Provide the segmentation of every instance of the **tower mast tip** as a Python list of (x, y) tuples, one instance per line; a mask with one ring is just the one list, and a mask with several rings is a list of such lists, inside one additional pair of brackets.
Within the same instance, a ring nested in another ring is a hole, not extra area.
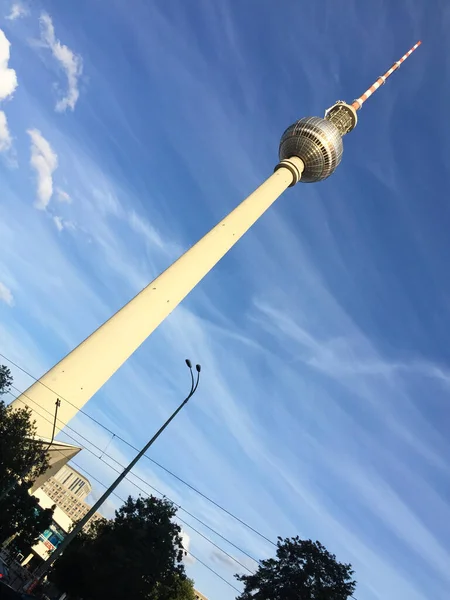
[(364, 102), (380, 87), (386, 82), (387, 78), (391, 76), (412, 53), (423, 43), (420, 39), (407, 53), (402, 56), (400, 60), (396, 61), (388, 71), (384, 75), (380, 76), (370, 88), (361, 96), (354, 101), (352, 105), (355, 110), (359, 110)]

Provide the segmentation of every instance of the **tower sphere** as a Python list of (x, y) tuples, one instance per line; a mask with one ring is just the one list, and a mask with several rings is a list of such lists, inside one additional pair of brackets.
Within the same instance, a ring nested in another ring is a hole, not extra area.
[(304, 163), (305, 167), (301, 178), (302, 182), (309, 183), (324, 180), (332, 174), (341, 161), (343, 150), (343, 144), (341, 135), (337, 127), (329, 120), (317, 117), (307, 117), (299, 120), (286, 129), (281, 138), (279, 150), (279, 160), (287, 159), (293, 156), (299, 157)]

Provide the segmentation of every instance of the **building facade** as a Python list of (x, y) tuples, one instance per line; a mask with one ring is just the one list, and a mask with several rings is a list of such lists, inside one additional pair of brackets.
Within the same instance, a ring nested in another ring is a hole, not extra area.
[(194, 592), (196, 600), (208, 600), (205, 596), (196, 590), (194, 590)]
[[(88, 479), (70, 466), (65, 465), (53, 476), (43, 483), (40, 489), (55, 503), (57, 507), (65, 513), (73, 522), (77, 522), (87, 514), (91, 506), (85, 502), (85, 498), (89, 495), (92, 489), (91, 485)], [(97, 514), (91, 520), (103, 518)]]
[[(41, 485), (33, 494), (39, 500), (39, 506), (43, 509), (54, 507), (53, 519), (48, 529), (41, 534), (37, 543), (31, 550), (30, 554), (21, 562), (22, 566), (28, 565), (29, 569), (33, 570), (57, 548), (71, 529), (74, 523), (80, 520), (92, 507), (84, 501), (92, 489), (89, 480), (70, 466), (64, 465), (61, 469)], [(90, 522), (104, 517), (97, 513), (92, 518)]]
[(66, 465), (59, 470), (52, 478), (54, 484), (58, 483), (66, 489), (73, 493), (77, 497), (82, 500), (86, 498), (92, 490), (89, 480), (70, 466)]

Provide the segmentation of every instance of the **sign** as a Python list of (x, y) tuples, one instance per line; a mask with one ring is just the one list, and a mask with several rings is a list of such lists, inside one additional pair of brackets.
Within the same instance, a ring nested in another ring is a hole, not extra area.
[(52, 552), (55, 550), (55, 546), (47, 539), (46, 538), (43, 542), (47, 549)]
[(48, 550), (52, 552), (57, 548), (64, 538), (66, 534), (57, 524), (56, 522), (52, 521), (50, 527), (39, 536), (40, 539)]

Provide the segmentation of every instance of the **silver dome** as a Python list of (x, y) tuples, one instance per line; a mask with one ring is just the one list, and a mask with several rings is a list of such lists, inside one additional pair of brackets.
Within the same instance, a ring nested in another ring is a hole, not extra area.
[(280, 141), (279, 154), (280, 160), (287, 159), (293, 156), (299, 157), (304, 163), (305, 167), (300, 181), (308, 183), (324, 180), (332, 174), (341, 161), (343, 150), (342, 138), (337, 127), (328, 120), (317, 117), (308, 117), (298, 121), (286, 129)]

